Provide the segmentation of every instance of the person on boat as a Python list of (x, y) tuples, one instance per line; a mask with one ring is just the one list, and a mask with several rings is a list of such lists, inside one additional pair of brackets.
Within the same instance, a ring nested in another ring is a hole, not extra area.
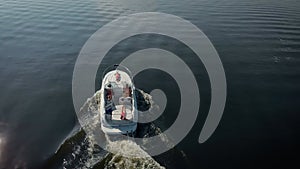
[(131, 97), (131, 89), (128, 84), (125, 84), (125, 87), (123, 89), (123, 97)]
[(116, 81), (119, 82), (120, 82), (121, 78), (121, 77), (120, 73), (116, 72), (115, 75)]
[(115, 106), (112, 100), (112, 96), (111, 94), (107, 94), (107, 99), (105, 105), (105, 112), (106, 118), (107, 120), (111, 120), (112, 118), (112, 113), (115, 109), (116, 110)]
[(121, 115), (120, 119), (123, 120), (127, 120), (126, 117), (126, 109), (124, 105), (122, 107)]

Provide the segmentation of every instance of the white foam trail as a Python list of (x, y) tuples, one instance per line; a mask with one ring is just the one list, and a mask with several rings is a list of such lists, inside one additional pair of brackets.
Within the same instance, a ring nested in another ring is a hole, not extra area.
[(134, 142), (130, 140), (121, 140), (117, 141), (112, 141), (107, 145), (107, 149), (111, 152), (115, 154), (121, 155), (122, 156), (126, 156), (130, 157), (137, 156), (141, 158), (146, 158), (150, 157), (146, 152), (141, 149), (139, 145), (138, 145)]
[[(105, 144), (108, 151), (113, 153), (110, 161), (105, 164), (105, 168), (159, 168), (164, 168), (158, 163), (138, 145), (133, 141), (129, 139), (127, 140), (118, 140), (112, 141), (109, 136), (105, 135), (106, 144)], [(74, 168), (90, 168), (102, 160), (107, 152), (105, 153), (95, 154), (94, 152), (96, 143), (95, 137), (93, 132), (96, 127), (100, 127), (100, 114), (98, 111), (98, 103), (100, 103), (100, 97), (98, 97), (101, 93), (101, 91), (97, 91), (94, 96), (88, 99), (81, 109), (81, 114), (84, 118), (81, 124), (85, 124), (83, 128), (86, 133), (86, 137), (85, 140), (88, 144), (87, 150), (88, 156), (86, 160)], [(82, 143), (81, 145), (74, 148), (72, 155), (74, 160), (81, 152), (82, 147), (84, 147), (86, 143)], [(153, 103), (151, 96), (142, 91), (140, 91), (147, 102), (148, 105)], [(64, 159), (63, 166), (65, 169), (73, 161)], [(127, 154), (138, 155), (138, 158), (129, 158)]]
[[(112, 158), (108, 163), (106, 167), (107, 168), (146, 168), (159, 168), (163, 169), (164, 167), (160, 166), (160, 164), (158, 163), (138, 145), (134, 142), (130, 140), (123, 140), (119, 141), (115, 141), (109, 142), (108, 146), (107, 147), (109, 151), (114, 152), (114, 154)], [(136, 157), (134, 158), (131, 157)]]

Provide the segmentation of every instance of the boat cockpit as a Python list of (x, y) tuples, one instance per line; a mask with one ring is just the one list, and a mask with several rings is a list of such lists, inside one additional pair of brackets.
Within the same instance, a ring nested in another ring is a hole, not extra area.
[(120, 73), (116, 72), (114, 81), (110, 80), (106, 83), (104, 88), (105, 108), (105, 116), (106, 122), (111, 123), (127, 123), (132, 121), (133, 117), (132, 86), (131, 82), (125, 80), (121, 80), (122, 75)]

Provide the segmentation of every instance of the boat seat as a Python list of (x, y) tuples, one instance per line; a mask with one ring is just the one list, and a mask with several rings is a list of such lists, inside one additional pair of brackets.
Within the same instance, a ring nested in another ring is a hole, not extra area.
[(132, 98), (130, 97), (120, 97), (119, 100), (119, 104), (122, 105), (130, 105), (131, 107), (132, 103)]

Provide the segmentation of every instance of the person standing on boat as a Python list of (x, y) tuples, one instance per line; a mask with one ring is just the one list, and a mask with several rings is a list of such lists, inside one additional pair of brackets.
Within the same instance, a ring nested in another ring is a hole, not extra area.
[(121, 115), (120, 119), (123, 120), (127, 120), (126, 117), (126, 109), (124, 105), (122, 107)]
[(116, 81), (119, 82), (121, 81), (121, 76), (119, 72), (116, 72), (115, 75)]
[(105, 110), (106, 120), (112, 120), (112, 112), (117, 109), (115, 107), (115, 106), (112, 100), (112, 94), (110, 93), (107, 94), (107, 99), (105, 105)]

